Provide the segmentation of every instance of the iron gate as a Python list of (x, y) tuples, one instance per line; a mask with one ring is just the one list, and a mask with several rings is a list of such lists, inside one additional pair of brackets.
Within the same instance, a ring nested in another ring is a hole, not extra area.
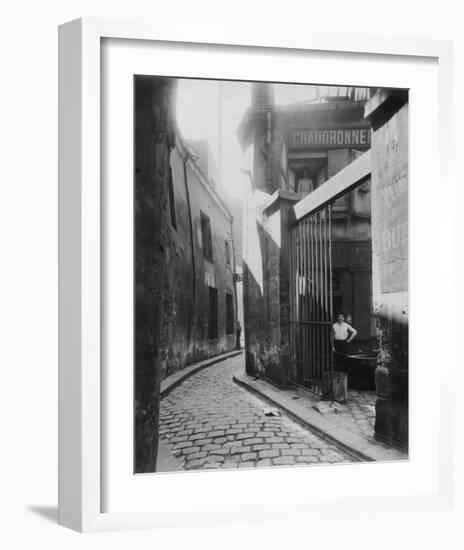
[(292, 355), (292, 381), (320, 395), (330, 397), (332, 393), (333, 350), (332, 335), (332, 271), (331, 248), (331, 206), (328, 205), (297, 223), (291, 230), (290, 291), (290, 332)]

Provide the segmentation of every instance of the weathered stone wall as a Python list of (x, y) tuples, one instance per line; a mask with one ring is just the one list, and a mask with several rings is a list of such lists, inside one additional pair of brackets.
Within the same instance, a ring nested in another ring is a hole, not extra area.
[[(135, 332), (136, 442), (135, 471), (140, 472), (155, 471), (157, 454), (160, 381), (164, 378), (191, 363), (235, 348), (235, 310), (233, 332), (226, 335), (226, 292), (231, 294), (235, 305), (233, 274), (233, 260), (227, 265), (225, 241), (232, 243), (232, 217), (176, 135), (174, 116), (175, 79), (137, 76), (135, 80)], [(208, 339), (209, 299), (208, 286), (216, 288), (218, 295), (218, 338)], [(210, 218), (213, 254), (213, 262), (204, 260), (201, 229), (201, 211)]]
[[(199, 171), (199, 167), (188, 155), (180, 140), (170, 154), (176, 217), (176, 227), (171, 223), (169, 208), (165, 209), (167, 238), (168, 244), (166, 252), (168, 256), (165, 279), (163, 328), (161, 346), (162, 377), (169, 375), (194, 362), (234, 349), (235, 341), (235, 334), (226, 335), (226, 291), (234, 297), (233, 270), (233, 261), (228, 265), (226, 259), (226, 240), (232, 244), (231, 217), (219, 200), (214, 190)], [(216, 288), (218, 292), (218, 339), (208, 339), (209, 286)], [(210, 218), (213, 252), (213, 261), (209, 262), (203, 258), (201, 226), (201, 211)]]
[(262, 204), (268, 201), (269, 195), (254, 191), (250, 186), (244, 209), (243, 258), (243, 299), (244, 321), (245, 357), (246, 372), (250, 375), (264, 373), (266, 360), (265, 343), (267, 339), (267, 325), (266, 321), (267, 301), (264, 294), (265, 252), (267, 247), (262, 216)]
[(170, 152), (174, 144), (173, 117), (173, 92), (174, 80), (137, 76), (135, 82), (135, 253), (135, 381), (136, 417), (135, 421), (136, 441), (135, 471), (140, 472), (154, 471), (156, 466), (158, 438), (159, 408), (159, 399), (161, 375), (160, 336), (162, 331), (164, 279), (160, 277), (167, 264), (166, 251), (168, 244), (165, 222), (165, 205), (168, 198), (168, 187)]
[(407, 92), (378, 94), (367, 107), (374, 130), (372, 140), (373, 166), (372, 170), (373, 246), (373, 283), (374, 309), (380, 350), (376, 375), (376, 385), (377, 395), (375, 433), (377, 438), (407, 447), (408, 443), (408, 113)]
[[(265, 376), (281, 386), (289, 382), (290, 356), (288, 326), (288, 303), (289, 285), (288, 264), (289, 244), (288, 219), (290, 207), (280, 194), (295, 195), (288, 192), (289, 182), (283, 176), (286, 171), (286, 154), (283, 154), (283, 142), (281, 130), (276, 124), (275, 113), (268, 108), (273, 105), (272, 91), (262, 84), (255, 87), (252, 95), (254, 111), (253, 140), (252, 186), (246, 203), (244, 220), (243, 263), (244, 277), (243, 281), (245, 332), (246, 368), (247, 374)], [(271, 198), (275, 192), (274, 200), (270, 207)]]

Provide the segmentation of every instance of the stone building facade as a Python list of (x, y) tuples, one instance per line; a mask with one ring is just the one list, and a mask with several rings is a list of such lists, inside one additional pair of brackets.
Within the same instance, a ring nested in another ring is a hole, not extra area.
[(333, 317), (339, 310), (349, 314), (358, 334), (351, 352), (367, 359), (375, 369), (376, 410), (375, 437), (407, 449), (408, 441), (408, 100), (407, 90), (370, 90), (360, 102), (350, 98), (333, 98), (328, 101), (282, 107), (274, 104), (271, 85), (261, 83), (253, 85), (252, 106), (242, 121), (239, 136), (250, 167), (250, 184), (245, 211), (243, 264), (246, 368), (248, 375), (263, 376), (282, 386), (291, 382), (292, 354), (289, 324), (289, 269), (291, 249), (289, 230), (295, 220), (295, 206), (311, 191), (317, 189), (370, 149), (370, 176), (350, 190), (332, 201), (331, 239)]
[(372, 125), (372, 147), (373, 161), (372, 165), (373, 251), (373, 299), (379, 347), (378, 365), (376, 371), (376, 390), (377, 394), (375, 432), (377, 438), (408, 448), (408, 380), (409, 376), (408, 355), (408, 194), (408, 90), (379, 90), (366, 105), (365, 113)]
[(135, 314), (136, 458), (135, 471), (155, 471), (158, 435), (159, 394), (161, 380), (189, 364), (234, 349), (236, 321), (235, 264), (231, 214), (199, 160), (199, 156), (180, 138), (175, 119), (175, 79), (137, 76), (135, 80)]
[[(290, 244), (288, 237), (289, 226), (292, 222), (292, 207), (310, 191), (317, 188), (370, 148), (371, 134), (369, 121), (364, 118), (364, 100), (334, 97), (324, 102), (279, 106), (275, 105), (271, 86), (267, 84), (253, 84), (252, 107), (243, 120), (239, 132), (239, 138), (248, 153), (251, 177), (244, 236), (244, 297), (247, 370), (250, 374), (259, 372), (283, 385), (288, 381), (289, 361), (288, 297), (289, 287), (288, 271)], [(372, 304), (371, 207), (370, 184), (367, 180), (361, 187), (338, 199), (332, 209), (333, 315), (342, 310), (358, 329), (357, 348), (364, 353), (371, 352), (376, 347), (375, 328)]]

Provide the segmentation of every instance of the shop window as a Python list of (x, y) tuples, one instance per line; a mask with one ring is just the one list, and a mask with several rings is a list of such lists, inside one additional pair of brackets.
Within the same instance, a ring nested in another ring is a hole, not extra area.
[(201, 211), (201, 231), (202, 237), (203, 257), (207, 260), (211, 262), (213, 261), (212, 241), (211, 228), (210, 220), (208, 216)]
[(216, 339), (218, 335), (218, 310), (217, 289), (209, 287), (209, 307), (208, 330), (208, 339)]

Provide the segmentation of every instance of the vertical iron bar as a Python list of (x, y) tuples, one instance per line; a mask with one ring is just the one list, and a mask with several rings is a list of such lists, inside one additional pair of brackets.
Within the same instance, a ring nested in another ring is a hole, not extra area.
[[(328, 230), (329, 246), (329, 272), (330, 290), (329, 294), (330, 298), (330, 312), (331, 320), (333, 317), (333, 292), (332, 269), (332, 209), (331, 205), (328, 205), (329, 231)], [(332, 377), (333, 369), (333, 352), (331, 352), (330, 357), (330, 374)], [(330, 342), (331, 350), (333, 350), (333, 330), (330, 331), (331, 338)], [(331, 385), (331, 392), (333, 397), (333, 388)]]
[(306, 380), (308, 377), (308, 369), (309, 357), (308, 348), (309, 344), (308, 329), (307, 321), (308, 321), (308, 277), (308, 249), (309, 245), (308, 232), (308, 220), (305, 220), (304, 224), (305, 244), (304, 252), (305, 252), (304, 276), (305, 286), (304, 302), (305, 306), (304, 323), (303, 327), (304, 333), (304, 351), (305, 355), (304, 364), (304, 373), (303, 380)]
[[(317, 296), (317, 319), (319, 323), (321, 320), (321, 300), (322, 296), (321, 279), (321, 246), (320, 231), (321, 213), (318, 211), (316, 219), (317, 247), (317, 285), (318, 289)], [(319, 352), (319, 360), (318, 364), (319, 370), (319, 379), (324, 391), (324, 372), (322, 358), (321, 335), (321, 325), (317, 324), (317, 345)]]
[(293, 260), (295, 251), (294, 248), (293, 229), (290, 229), (290, 251), (289, 274), (289, 309), (288, 328), (289, 334), (290, 356), (290, 376), (293, 382), (294, 357), (293, 334), (294, 325), (293, 324), (294, 311), (293, 296)]
[(313, 308), (313, 337), (314, 359), (314, 366), (313, 368), (314, 376), (318, 389), (320, 389), (319, 376), (319, 358), (318, 335), (318, 328), (317, 324), (318, 318), (318, 291), (319, 293), (317, 271), (318, 267), (317, 256), (318, 252), (317, 229), (317, 213), (312, 216), (313, 236), (313, 265), (314, 263), (313, 272), (314, 293)]
[(300, 296), (301, 304), (301, 318), (302, 324), (300, 325), (301, 329), (301, 357), (300, 374), (301, 380), (304, 380), (305, 360), (305, 331), (304, 327), (305, 313), (305, 305), (304, 301), (305, 287), (304, 289), (305, 282), (304, 278), (305, 268), (305, 257), (306, 253), (305, 248), (306, 248), (305, 227), (303, 222), (301, 229), (301, 274), (300, 278), (301, 286), (301, 292)]
[(303, 377), (304, 363), (304, 326), (301, 322), (304, 321), (304, 255), (305, 254), (304, 250), (305, 246), (304, 241), (304, 227), (303, 223), (300, 227), (300, 239), (301, 237), (300, 245), (301, 249), (300, 264), (300, 298), (299, 296), (300, 303), (300, 355), (299, 376), (301, 381)]
[(317, 341), (319, 378), (322, 390), (324, 392), (324, 376), (322, 360), (321, 337), (321, 325), (319, 324), (321, 320), (321, 300), (322, 296), (321, 279), (321, 249), (320, 228), (321, 214), (319, 210), (316, 217), (316, 227), (317, 249), (317, 271), (316, 275), (317, 279), (317, 322), (318, 320), (317, 329)]
[(297, 315), (296, 314), (297, 322), (297, 335), (296, 333), (297, 341), (297, 353), (296, 374), (298, 382), (300, 377), (300, 370), (301, 348), (300, 326), (301, 318), (301, 310), (300, 295), (301, 283), (300, 276), (301, 270), (300, 266), (301, 260), (301, 223), (299, 223), (297, 227), (297, 237), (298, 243), (297, 254), (298, 254), (296, 266), (296, 287)]
[(324, 240), (324, 323), (325, 321), (324, 330), (324, 337), (325, 359), (325, 369), (329, 372), (329, 355), (330, 353), (328, 336), (329, 324), (330, 320), (328, 316), (328, 310), (327, 312), (328, 302), (328, 284), (327, 247), (328, 246), (327, 239), (327, 207), (325, 207), (324, 210), (323, 238)]
[(318, 332), (314, 323), (317, 319), (316, 311), (317, 305), (317, 294), (316, 265), (316, 245), (317, 247), (315, 232), (315, 218), (313, 214), (311, 217), (311, 227), (312, 249), (312, 272), (311, 276), (312, 282), (312, 322), (312, 349), (313, 353), (312, 368), (312, 374), (313, 384), (315, 384), (318, 389), (317, 370), (317, 341), (316, 337)]
[[(312, 237), (312, 218), (308, 218), (308, 223), (309, 247), (308, 251), (309, 259), (308, 281), (309, 297), (309, 315), (308, 322), (310, 323), (312, 320), (312, 315), (313, 311), (312, 302), (313, 286), (312, 271), (313, 266), (312, 257), (313, 248)], [(313, 350), (312, 325), (308, 323), (309, 342), (310, 350), (310, 354), (309, 361), (310, 359), (309, 370), (309, 382), (311, 386), (311, 389), (313, 389), (312, 384), (313, 384), (312, 377), (314, 355)]]
[[(323, 265), (324, 243), (322, 237), (322, 209), (319, 215), (319, 235), (321, 246), (319, 257), (319, 263), (321, 267), (320, 279), (321, 283), (321, 297), (320, 314), (321, 322), (325, 321), (324, 320), (324, 263)], [(325, 329), (325, 325), (321, 324), (321, 332), (320, 336), (321, 346), (321, 365), (324, 378), (327, 371), (325, 361), (324, 334)]]

